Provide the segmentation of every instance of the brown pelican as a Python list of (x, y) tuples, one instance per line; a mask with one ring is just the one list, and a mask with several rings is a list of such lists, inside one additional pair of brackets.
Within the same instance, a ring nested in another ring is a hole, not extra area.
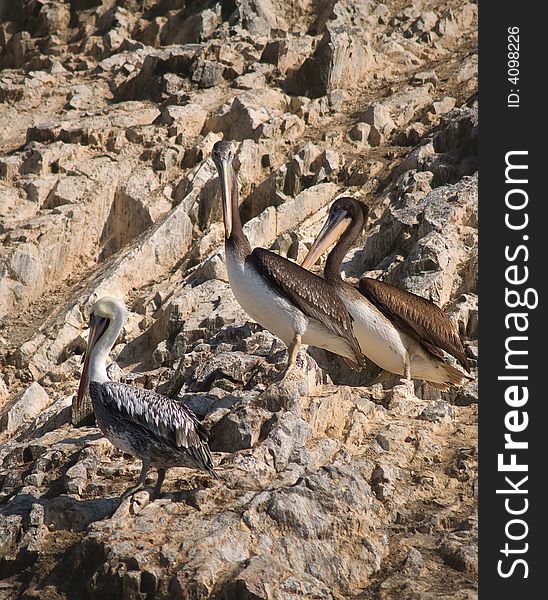
[(235, 298), (248, 315), (283, 341), (289, 349), (288, 365), (283, 374), (283, 378), (287, 375), (294, 364), (301, 342), (328, 350), (343, 357), (353, 368), (360, 369), (365, 361), (353, 331), (353, 319), (329, 283), (281, 256), (262, 248), (252, 250), (243, 230), (239, 214), (237, 178), (232, 165), (233, 156), (231, 146), (227, 141), (219, 141), (213, 147), (212, 158), (217, 168), (221, 185), (222, 205), (225, 230), (225, 252), (229, 282)]
[(451, 321), (440, 308), (429, 300), (381, 281), (366, 277), (359, 280), (358, 289), (342, 280), (340, 272), (342, 260), (359, 235), (368, 218), (368, 209), (364, 204), (348, 197), (341, 197), (332, 204), (327, 220), (302, 263), (302, 267), (309, 268), (315, 264), (324, 251), (336, 241), (335, 246), (328, 256), (324, 271), (324, 278), (330, 282), (354, 319), (354, 333), (364, 354), (383, 369), (403, 376), (408, 380), (412, 378), (423, 379), (438, 389), (446, 390), (450, 384), (458, 385), (467, 377), (459, 370), (443, 361), (443, 350), (452, 355), (469, 373), (470, 367), (459, 336)]
[(120, 333), (128, 314), (125, 305), (120, 300), (104, 296), (92, 306), (89, 340), (75, 406), (80, 405), (88, 386), (97, 423), (102, 432), (116, 448), (142, 459), (142, 468), (137, 484), (123, 494), (122, 499), (144, 487), (146, 476), (151, 466), (159, 471), (154, 494), (159, 494), (167, 468), (177, 466), (193, 467), (203, 470), (216, 477), (207, 441), (208, 433), (192, 412), (180, 403), (149, 390), (111, 381), (106, 372), (106, 359)]

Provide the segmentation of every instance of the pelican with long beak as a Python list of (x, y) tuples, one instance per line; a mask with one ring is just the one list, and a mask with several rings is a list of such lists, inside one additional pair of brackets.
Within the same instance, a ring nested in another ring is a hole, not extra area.
[(225, 234), (225, 255), (230, 286), (237, 301), (249, 316), (284, 342), (289, 350), (288, 364), (283, 374), (284, 378), (293, 366), (301, 344), (307, 344), (328, 350), (343, 357), (353, 367), (360, 370), (364, 365), (365, 361), (353, 331), (353, 319), (336, 293), (332, 285), (287, 259), (263, 248), (256, 248), (252, 251), (241, 224), (238, 201), (238, 184), (232, 163), (233, 157), (231, 145), (225, 141), (219, 141), (213, 147), (212, 158), (217, 168), (220, 181)]
[(327, 220), (302, 263), (303, 268), (311, 268), (329, 247), (335, 244), (327, 259), (324, 270), (324, 277), (334, 288), (354, 320), (354, 333), (364, 354), (383, 369), (404, 376), (407, 380), (414, 378), (425, 380), (437, 389), (446, 390), (449, 385), (458, 385), (470, 377), (443, 361), (444, 351), (451, 355), (469, 372), (470, 368), (461, 340), (454, 325), (441, 309), (429, 300), (376, 279), (365, 277), (358, 282), (358, 289), (343, 280), (340, 273), (342, 260), (358, 237), (368, 219), (368, 208), (362, 203), (350, 197), (341, 197), (332, 204)]
[(107, 358), (125, 323), (128, 312), (122, 300), (102, 296), (93, 306), (91, 314), (89, 339), (82, 373), (75, 403), (76, 408), (80, 407), (85, 394), (89, 390), (98, 427), (115, 447), (142, 460), (142, 468), (137, 484), (123, 493), (124, 498), (143, 488), (150, 467), (154, 467), (159, 471), (154, 495), (159, 494), (168, 468), (178, 466), (197, 468), (205, 471), (215, 477), (211, 453), (208, 446), (208, 433), (192, 412), (180, 403), (149, 390), (111, 381), (107, 375), (106, 364)]

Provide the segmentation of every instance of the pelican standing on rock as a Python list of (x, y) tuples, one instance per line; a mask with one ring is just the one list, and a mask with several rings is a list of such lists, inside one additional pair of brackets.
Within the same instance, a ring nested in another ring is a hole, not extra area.
[(248, 315), (283, 341), (289, 349), (288, 366), (283, 373), (283, 379), (290, 372), (302, 343), (322, 348), (342, 356), (353, 368), (361, 369), (365, 361), (353, 331), (353, 319), (329, 283), (287, 259), (262, 248), (252, 250), (243, 230), (239, 213), (237, 180), (232, 163), (233, 157), (231, 145), (225, 141), (219, 141), (213, 147), (212, 158), (217, 168), (221, 185), (222, 205), (225, 230), (225, 255), (230, 286), (237, 301)]
[(443, 350), (452, 355), (469, 372), (470, 368), (461, 340), (452, 322), (441, 309), (429, 300), (376, 279), (365, 277), (359, 281), (358, 289), (342, 280), (340, 272), (342, 260), (361, 232), (368, 218), (368, 209), (364, 204), (348, 197), (341, 197), (332, 204), (327, 220), (302, 263), (305, 268), (312, 267), (329, 246), (336, 242), (326, 261), (324, 277), (334, 288), (354, 320), (354, 333), (364, 354), (383, 369), (404, 376), (408, 381), (412, 378), (423, 379), (437, 389), (447, 390), (449, 385), (459, 385), (468, 377), (459, 370), (443, 361)]
[(157, 467), (158, 473), (155, 495), (159, 494), (167, 468), (178, 466), (199, 468), (215, 476), (211, 454), (207, 443), (208, 433), (192, 412), (180, 403), (149, 390), (110, 381), (106, 369), (106, 360), (125, 322), (128, 312), (122, 301), (108, 297), (103, 297), (93, 304), (88, 345), (75, 406), (80, 406), (88, 386), (98, 427), (115, 447), (142, 460), (142, 468), (137, 484), (123, 494), (122, 499), (143, 488), (150, 467)]

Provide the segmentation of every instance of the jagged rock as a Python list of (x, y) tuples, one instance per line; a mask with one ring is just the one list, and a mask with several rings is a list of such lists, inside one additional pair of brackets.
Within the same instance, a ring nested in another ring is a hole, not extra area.
[(371, 125), (367, 123), (363, 122), (355, 125), (349, 132), (349, 136), (351, 139), (360, 143), (360, 145), (365, 145), (367, 146), (369, 142), (369, 138), (371, 130)]
[[(411, 212), (396, 210), (398, 224), (394, 228), (390, 227), (381, 235), (374, 232), (368, 237), (364, 250), (364, 257), (368, 257), (367, 261), (368, 269), (375, 265), (375, 257), (385, 256), (388, 247), (394, 252), (398, 245), (409, 258), (391, 271), (386, 281), (401, 284), (406, 280), (410, 290), (428, 297), (426, 289), (430, 289), (431, 298), (441, 304), (445, 304), (450, 299), (453, 277), (451, 265), (457, 266), (455, 259), (459, 251), (462, 251), (464, 239), (459, 237), (464, 233), (464, 229), (454, 228), (448, 223), (469, 223), (469, 215), (475, 213), (476, 192), (473, 185), (469, 187), (471, 180), (466, 178), (454, 188), (454, 193), (449, 192), (450, 186), (433, 190), (415, 205)], [(423, 274), (421, 281), (422, 291), (414, 285), (419, 281), (412, 275), (419, 269)], [(421, 230), (418, 240), (411, 232)], [(451, 197), (460, 200), (455, 204), (447, 199)], [(418, 216), (423, 206), (426, 212)], [(441, 217), (442, 213), (446, 215), (442, 223)]]
[(20, 172), (23, 160), (23, 156), (19, 155), (3, 157), (0, 160), (0, 178), (5, 179), (13, 179), (14, 176)]
[(450, 404), (443, 401), (439, 401), (434, 404), (429, 405), (422, 411), (418, 417), (420, 419), (435, 422), (445, 421), (450, 422), (454, 416), (454, 412)]
[(253, 71), (237, 76), (233, 85), (239, 89), (248, 90), (261, 89), (265, 89), (268, 87), (267, 80), (267, 76), (269, 73), (268, 67), (263, 69), (258, 69), (256, 65)]
[(401, 133), (397, 139), (404, 145), (415, 146), (419, 144), (425, 132), (425, 127), (422, 123), (416, 122), (408, 126), (403, 133)]
[(275, 593), (278, 598), (286, 600), (292, 600), (303, 596), (320, 600), (331, 600), (333, 597), (328, 587), (323, 584), (317, 579), (308, 574), (303, 573), (296, 577), (292, 575), (290, 571), (279, 562), (263, 556), (256, 556), (245, 562), (245, 568), (236, 576), (234, 580), (228, 583), (223, 590), (225, 594), (245, 600), (269, 600)]
[(338, 189), (337, 185), (333, 183), (321, 183), (303, 191), (292, 200), (286, 202), (277, 208), (277, 232), (280, 233), (294, 229), (306, 219), (315, 213), (319, 208), (328, 204), (334, 197)]
[(24, 391), (15, 395), (2, 410), (0, 414), (0, 433), (5, 432), (12, 434), (26, 422), (34, 418), (50, 404), (50, 398), (44, 389), (38, 382), (34, 382)]
[(358, 85), (373, 66), (374, 62), (370, 47), (365, 43), (357, 30), (352, 30), (347, 27), (328, 27), (318, 46), (311, 57), (305, 60), (302, 65), (288, 82), (289, 89), (291, 93), (317, 98), (325, 95), (331, 91), (338, 88), (351, 89)]
[(455, 98), (449, 97), (445, 97), (440, 101), (432, 103), (433, 110), (435, 114), (440, 115), (445, 114), (452, 110), (455, 106), (456, 102)]
[(244, 227), (244, 231), (252, 247), (258, 246), (262, 244), (268, 246), (275, 240), (278, 235), (277, 222), (277, 211), (272, 207), (267, 207), (261, 214), (247, 222)]
[[(184, 10), (179, 13), (170, 13), (161, 28), (160, 43), (164, 45), (196, 43), (201, 42), (211, 37), (220, 22), (219, 10), (206, 9), (185, 17)], [(153, 35), (150, 30), (147, 35)]]
[(7, 400), (9, 396), (9, 392), (6, 384), (3, 378), (4, 377), (0, 377), (0, 405), (4, 405), (5, 401)]
[[(477, 170), (477, 148), (478, 120), (477, 110), (473, 109), (462, 108), (457, 110), (455, 118), (443, 120), (439, 130), (434, 137), (433, 142), (434, 149), (436, 153), (450, 153), (455, 156), (465, 160), (461, 167), (449, 174), (456, 178), (460, 175), (469, 175), (473, 173)], [(449, 181), (445, 178), (441, 178), (442, 181)], [(452, 162), (448, 163), (452, 166)]]
[(261, 61), (275, 65), (282, 75), (299, 67), (303, 57), (310, 54), (313, 48), (314, 38), (311, 36), (304, 36), (284, 38), (268, 41), (265, 46), (261, 55)]
[(89, 86), (83, 85), (75, 86), (75, 87), (71, 92), (68, 99), (68, 107), (72, 109), (80, 110), (90, 108), (94, 105), (94, 100), (95, 96), (92, 90)]
[(460, 83), (465, 82), (465, 81), (471, 83), (473, 87), (473, 81), (470, 81), (477, 76), (478, 68), (478, 59), (477, 54), (467, 57), (456, 76), (456, 81)]
[(315, 144), (308, 143), (294, 156), (287, 166), (287, 172), (285, 176), (283, 189), (284, 193), (291, 196), (299, 193), (304, 189), (308, 187), (316, 171), (315, 169), (320, 157), (321, 151)]
[(49, 198), (59, 179), (57, 175), (47, 175), (41, 178), (36, 178), (29, 182), (26, 190), (29, 200), (36, 203), (42, 207), (46, 204)]
[(235, 451), (253, 447), (259, 440), (263, 425), (271, 418), (271, 413), (265, 410), (255, 408), (244, 405), (233, 412), (229, 412), (214, 425), (211, 430), (210, 441), (210, 446), (213, 451), (233, 452)]
[(412, 547), (406, 557), (404, 565), (403, 570), (406, 574), (412, 575), (416, 575), (420, 574), (424, 566), (425, 562), (421, 552)]
[(37, 248), (34, 244), (28, 243), (18, 246), (11, 258), (10, 265), (10, 269), (16, 280), (20, 282), (24, 285), (30, 285), (36, 281), (42, 280), (44, 276), (43, 268), (39, 256)]
[(434, 28), (437, 22), (438, 18), (437, 14), (433, 11), (425, 11), (413, 22), (409, 28), (409, 32), (412, 34), (419, 35), (427, 33)]
[(364, 123), (370, 125), (370, 130), (368, 138), (369, 143), (373, 146), (377, 146), (381, 145), (395, 128), (395, 124), (391, 118), (389, 110), (383, 104), (374, 104), (368, 108), (364, 115)]
[(475, 18), (477, 12), (477, 8), (474, 5), (466, 3), (454, 12), (450, 9), (445, 12), (437, 22), (435, 28), (436, 33), (441, 36), (451, 37), (457, 35), (461, 29), (469, 26)]
[(263, 134), (263, 124), (268, 122), (272, 116), (277, 114), (279, 110), (285, 108), (286, 103), (284, 97), (279, 93), (272, 90), (257, 91), (251, 93), (247, 91), (234, 98), (230, 106), (226, 106), (221, 114), (214, 115), (207, 120), (204, 129), (206, 131), (222, 131), (228, 139), (239, 141), (240, 140), (251, 139), (257, 141)]
[[(12, 430), (0, 432), (0, 594), (16, 597), (178, 597), (271, 599), (429, 596), (434, 589), (441, 598), (472, 598), (475, 594), (477, 517), (477, 380), (442, 393), (417, 380), (409, 385), (371, 365), (358, 374), (341, 359), (318, 348), (303, 348), (285, 381), (276, 381), (288, 361), (286, 345), (246, 316), (227, 284), (219, 184), (210, 155), (213, 144), (223, 137), (234, 142), (243, 228), (250, 242), (300, 263), (321, 227), (333, 198), (343, 193), (362, 199), (370, 208), (369, 226), (343, 262), (343, 277), (374, 276), (434, 300), (457, 323), (474, 376), (477, 362), (477, 57), (474, 2), (443, 7), (429, 0), (416, 7), (343, 0), (334, 2), (134, 0), (0, 1), (0, 411), (38, 385), (46, 406)], [(218, 481), (196, 470), (170, 469), (159, 497), (152, 497), (153, 472), (140, 492), (120, 504), (120, 495), (137, 480), (141, 462), (117, 451), (96, 428), (71, 426), (71, 404), (77, 389), (91, 303), (101, 294), (119, 295), (128, 303), (129, 318), (111, 355), (110, 376), (169, 395), (190, 407), (210, 432)]]
[(423, 85), (429, 82), (435, 85), (438, 81), (438, 77), (434, 69), (430, 71), (425, 71), (418, 73), (414, 74), (413, 79), (413, 83), (419, 85)]
[[(151, 169), (146, 168), (132, 174), (128, 181), (121, 184), (117, 190), (110, 211), (109, 219), (105, 224), (102, 234), (104, 241), (101, 257), (105, 258), (113, 254), (147, 229), (157, 220), (159, 216), (168, 212), (171, 206), (166, 198), (156, 193), (160, 184), (157, 177)], [(126, 215), (131, 215), (131, 220), (127, 219)]]
[(244, 387), (247, 383), (257, 362), (255, 358), (247, 355), (236, 352), (229, 353), (222, 353), (216, 356), (211, 357), (209, 360), (198, 367), (193, 375), (193, 380), (192, 387), (193, 391), (204, 391), (209, 389), (214, 386), (231, 391), (237, 387)]
[(471, 175), (476, 172), (478, 167), (477, 156), (477, 109), (460, 108), (456, 109), (449, 114), (455, 113), (454, 118), (442, 117), (442, 121), (431, 141), (423, 144), (411, 152), (405, 160), (395, 169), (395, 175), (398, 176), (408, 169), (429, 170), (435, 174), (434, 185), (441, 185), (458, 181), (464, 175)]
[(33, 142), (28, 147), (20, 172), (23, 174), (33, 174), (42, 175), (54, 172), (58, 172), (64, 165), (83, 153), (69, 144), (58, 142), (47, 146)]
[(334, 89), (329, 93), (328, 97), (329, 101), (329, 105), (332, 111), (338, 112), (342, 110), (344, 103), (348, 101), (350, 98), (349, 94), (343, 89)]
[(302, 115), (307, 125), (317, 125), (321, 120), (329, 111), (329, 107), (327, 98), (323, 97), (321, 98), (312, 100), (305, 105), (302, 110)]
[(277, 27), (282, 19), (277, 13), (274, 7), (266, 0), (257, 0), (253, 1), (247, 0), (238, 0), (234, 1), (235, 11), (230, 17), (231, 22), (237, 22), (252, 35), (268, 35), (273, 27)]
[(295, 115), (287, 114), (282, 116), (281, 131), (282, 136), (284, 139), (293, 140), (301, 138), (303, 134), (305, 129), (305, 125), (304, 121)]
[(170, 105), (164, 108), (161, 114), (157, 119), (157, 122), (177, 127), (185, 136), (192, 137), (199, 135), (204, 125), (207, 116), (207, 112), (197, 104), (190, 104), (183, 106)]
[(237, 151), (234, 164), (237, 171), (240, 188), (242, 196), (246, 196), (255, 186), (257, 178), (257, 173), (263, 173), (265, 177), (269, 173), (262, 163), (269, 157), (269, 152), (272, 147), (271, 143), (264, 141), (255, 142), (249, 139), (244, 139), (240, 144)]
[(433, 100), (432, 93), (432, 85), (428, 83), (419, 87), (409, 89), (405, 89), (392, 95), (381, 103), (388, 109), (394, 120), (396, 126), (401, 127), (421, 116), (421, 111), (429, 107)]
[(342, 159), (338, 153), (331, 149), (327, 149), (322, 152), (318, 159), (317, 164), (319, 168), (313, 179), (313, 183), (319, 183), (326, 180), (335, 179), (339, 171), (344, 164), (344, 159)]
[(36, 141), (42, 142), (61, 141), (71, 144), (93, 145), (104, 146), (116, 135), (122, 130), (132, 131), (130, 128), (151, 124), (159, 114), (158, 108), (146, 105), (142, 102), (122, 102), (107, 115), (98, 115), (69, 118), (65, 120), (45, 123), (40, 124), (27, 130), (27, 142)]
[(134, 100), (146, 98), (158, 99), (162, 94), (163, 75), (174, 73), (184, 78), (191, 76), (191, 68), (199, 48), (199, 46), (191, 44), (183, 46), (175, 46), (165, 50), (159, 50), (146, 56), (138, 74), (122, 82), (114, 91), (115, 100)]
[(438, 548), (438, 552), (444, 561), (455, 569), (469, 572), (473, 574), (477, 573), (478, 565), (478, 552), (476, 544), (463, 544), (459, 539), (448, 539), (440, 544)]
[(460, 334), (464, 337), (474, 339), (478, 337), (478, 297), (474, 294), (462, 294), (453, 301), (451, 305), (447, 310), (447, 313), (457, 326)]
[(204, 88), (208, 88), (221, 85), (223, 81), (223, 75), (224, 69), (223, 65), (216, 62), (199, 59), (192, 70), (192, 81), (197, 83), (198, 87)]

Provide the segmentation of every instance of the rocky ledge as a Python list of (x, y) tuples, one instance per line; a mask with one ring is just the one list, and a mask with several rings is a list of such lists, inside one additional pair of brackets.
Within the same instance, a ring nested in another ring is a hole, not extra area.
[[(5, 598), (113, 598), (310, 599), (475, 598), (477, 586), (477, 392), (475, 382), (442, 394), (424, 384), (404, 385), (371, 365), (358, 375), (336, 357), (315, 349), (300, 353), (297, 370), (282, 384), (274, 381), (286, 357), (284, 345), (249, 319), (234, 300), (227, 282), (217, 176), (208, 154), (217, 139), (234, 139), (245, 229), (251, 241), (297, 261), (317, 234), (332, 200), (344, 192), (368, 203), (372, 224), (343, 264), (346, 278), (377, 277), (436, 301), (458, 325), (471, 364), (477, 359), (477, 201), (476, 4), (462, 0), (413, 3), (337, 0), (331, 2), (136, 0), (0, 0), (0, 597)], [(113, 377), (174, 396), (191, 407), (208, 428), (220, 481), (186, 469), (169, 470), (161, 497), (153, 500), (148, 489), (120, 503), (120, 495), (138, 475), (140, 462), (118, 452), (95, 428), (70, 425), (70, 406), (77, 386), (90, 304), (104, 293), (123, 297), (132, 312), (114, 352)]]

